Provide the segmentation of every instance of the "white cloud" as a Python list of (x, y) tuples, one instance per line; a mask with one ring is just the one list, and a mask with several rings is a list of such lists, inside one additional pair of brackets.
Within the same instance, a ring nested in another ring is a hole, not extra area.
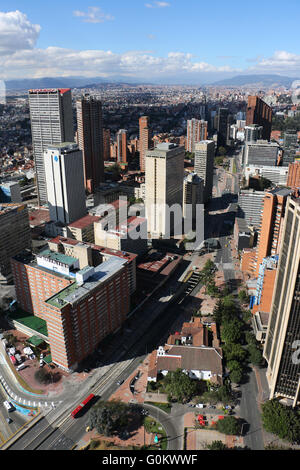
[(81, 11), (77, 10), (73, 12), (73, 15), (77, 17), (82, 18), (84, 22), (93, 23), (102, 23), (105, 21), (110, 20), (114, 20), (114, 17), (109, 14), (105, 14), (100, 7), (88, 7), (88, 11), (86, 12)]
[(26, 15), (17, 10), (10, 12), (0, 12), (0, 55), (9, 54), (19, 50), (25, 50), (32, 49), (35, 45), (40, 33), (41, 26), (30, 23)]
[(168, 2), (160, 1), (155, 1), (151, 3), (147, 3), (144, 5), (148, 8), (163, 8), (171, 6), (172, 5)]
[(300, 74), (300, 54), (291, 53), (286, 51), (275, 51), (272, 57), (266, 58), (259, 56), (255, 59), (250, 60), (256, 63), (247, 70), (252, 71), (250, 72), (257, 71), (267, 73), (276, 73), (285, 75), (289, 74), (293, 75)]

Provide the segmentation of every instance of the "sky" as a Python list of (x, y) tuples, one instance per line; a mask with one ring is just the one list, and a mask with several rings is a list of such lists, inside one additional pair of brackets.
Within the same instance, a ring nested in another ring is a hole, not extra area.
[(300, 0), (253, 0), (249, 1), (225, 0), (170, 0), (166, 1), (144, 0), (91, 0), (87, 3), (80, 0), (18, 0), (1, 0), (0, 9), (0, 80), (65, 76), (84, 77), (101, 77), (105, 79), (131, 79), (137, 82), (162, 83), (202, 84), (238, 75), (251, 74), (276, 74), (300, 78), (300, 39), (299, 32)]

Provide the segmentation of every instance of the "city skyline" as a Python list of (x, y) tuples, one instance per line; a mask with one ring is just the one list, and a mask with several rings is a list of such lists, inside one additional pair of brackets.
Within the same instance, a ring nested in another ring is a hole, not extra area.
[[(210, 6), (191, 0), (183, 8), (180, 0), (146, 2), (138, 0), (131, 1), (129, 7), (118, 0), (111, 2), (103, 1), (88, 7), (79, 1), (59, 3), (59, 16), (55, 0), (50, 8), (41, 5), (37, 10), (32, 1), (25, 2), (15, 1), (9, 2), (5, 0), (0, 11), (0, 79), (35, 78), (65, 76), (101, 77), (105, 79), (133, 79), (156, 83), (196, 83), (203, 84), (242, 74), (276, 74), (300, 78), (300, 56), (297, 50), (298, 43), (296, 23), (300, 7), (294, 0), (290, 0), (278, 16), (279, 1), (260, 3), (256, 0), (252, 2), (250, 10), (235, 0), (225, 4), (218, 1), (213, 15)], [(246, 43), (239, 38), (244, 37), (252, 24), (261, 33)], [(284, 34), (277, 34), (280, 27)], [(202, 19), (200, 29), (199, 14)], [(130, 21), (135, 25), (130, 29)], [(268, 23), (272, 24), (272, 29), (268, 28)], [(283, 29), (287, 23), (289, 28)]]

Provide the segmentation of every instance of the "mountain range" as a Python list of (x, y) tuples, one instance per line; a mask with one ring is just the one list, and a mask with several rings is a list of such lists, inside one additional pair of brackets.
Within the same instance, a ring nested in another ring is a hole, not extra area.
[[(5, 83), (6, 85), (6, 89), (10, 91), (26, 91), (30, 89), (51, 88), (91, 88), (103, 85), (115, 84), (135, 86), (134, 85), (150, 84), (149, 82), (137, 81), (131, 78), (131, 77), (111, 79), (104, 79), (100, 77), (87, 78), (83, 77), (46, 77), (44, 78), (40, 78), (7, 80)], [(290, 88), (295, 78), (278, 75), (270, 75), (261, 74), (257, 75), (240, 75), (230, 78), (225, 79), (205, 85), (230, 87), (249, 86), (255, 86), (263, 88), (268, 87), (275, 87), (282, 86)], [(200, 82), (198, 86), (202, 86)]]

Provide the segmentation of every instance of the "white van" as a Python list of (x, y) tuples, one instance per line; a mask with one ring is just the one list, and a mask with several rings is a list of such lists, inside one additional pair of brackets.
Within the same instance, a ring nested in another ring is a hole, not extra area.
[(15, 370), (19, 371), (27, 367), (26, 366), (23, 362), (22, 364), (21, 364), (15, 368), (17, 369)]
[(8, 410), (6, 411), (13, 411), (13, 407), (12, 406), (8, 401), (4, 401), (3, 403), (4, 407)]

